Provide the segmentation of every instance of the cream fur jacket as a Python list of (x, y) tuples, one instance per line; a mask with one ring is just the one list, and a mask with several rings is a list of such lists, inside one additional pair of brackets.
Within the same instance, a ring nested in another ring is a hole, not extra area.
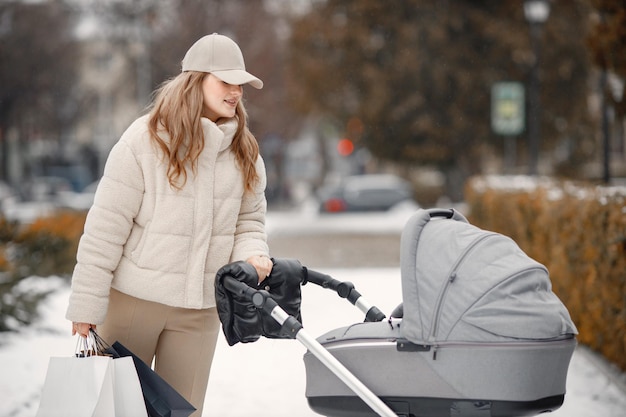
[(223, 265), (257, 255), (268, 255), (265, 230), (266, 201), (264, 194), (266, 179), (265, 167), (260, 156), (256, 166), (260, 179), (254, 193), (244, 192), (243, 179), (230, 146), (236, 129), (235, 119), (219, 126), (204, 117), (202, 123), (205, 135), (205, 147), (199, 158), (196, 175), (189, 171), (186, 185), (180, 190), (171, 188), (159, 152), (149, 137), (146, 116), (142, 116), (131, 125), (111, 151), (87, 218), (77, 253), (77, 261), (72, 278), (72, 288), (66, 318), (72, 321), (101, 324), (106, 316), (110, 287), (135, 297), (176, 307), (199, 309), (215, 306), (214, 289), (215, 274)]

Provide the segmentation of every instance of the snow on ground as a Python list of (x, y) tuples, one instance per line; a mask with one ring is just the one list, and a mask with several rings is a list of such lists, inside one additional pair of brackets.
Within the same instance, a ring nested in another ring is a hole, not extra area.
[[(308, 408), (305, 396), (305, 371), (302, 357), (306, 350), (298, 341), (262, 339), (254, 343), (228, 346), (222, 335), (219, 340), (208, 389), (203, 417), (248, 417), (252, 415), (279, 417), (310, 417), (319, 416)], [(18, 333), (0, 335), (0, 417), (33, 417), (36, 412), (49, 358), (53, 356), (72, 356), (77, 340), (70, 335), (70, 324), (64, 318), (69, 290), (66, 283), (59, 279), (51, 278), (39, 281), (46, 289), (53, 285), (57, 289), (41, 307), (42, 320)], [(626, 375), (616, 371), (599, 356), (580, 345), (574, 354), (569, 370), (565, 403), (560, 409), (548, 415), (556, 417), (622, 417), (626, 408)], [(361, 231), (378, 232), (400, 231), (415, 207), (406, 207), (381, 215), (317, 216), (314, 212), (295, 213), (269, 213), (267, 225), (269, 233), (319, 233), (331, 230), (335, 232), (357, 228)], [(303, 289), (302, 315), (305, 331), (316, 337), (336, 328), (362, 321), (364, 317), (356, 308), (330, 291), (308, 283)], [(367, 300), (389, 314), (401, 300), (399, 268), (352, 268), (325, 270), (309, 266), (342, 281), (352, 281)]]
[[(262, 339), (255, 343), (230, 346), (220, 337), (208, 390), (204, 417), (246, 417), (253, 415), (280, 417), (312, 417), (318, 415), (308, 408), (305, 396), (305, 372), (302, 356), (306, 350), (298, 341)], [(3, 334), (0, 340), (0, 417), (31, 417), (35, 415), (49, 357), (72, 355), (77, 341), (71, 336), (69, 323), (63, 318), (69, 290), (60, 280), (58, 289), (42, 307), (43, 318), (38, 323), (18, 334)], [(611, 369), (597, 355), (580, 346), (574, 354), (569, 370), (566, 399), (562, 408), (548, 415), (568, 417), (622, 417), (626, 408), (626, 391), (623, 384), (624, 375)], [(302, 315), (305, 331), (316, 337), (335, 328), (362, 321), (362, 314), (354, 307), (331, 291), (309, 284), (303, 287)], [(366, 299), (387, 314), (400, 302), (400, 282), (398, 268), (370, 268), (366, 269), (349, 269), (321, 270), (340, 280), (353, 282)]]

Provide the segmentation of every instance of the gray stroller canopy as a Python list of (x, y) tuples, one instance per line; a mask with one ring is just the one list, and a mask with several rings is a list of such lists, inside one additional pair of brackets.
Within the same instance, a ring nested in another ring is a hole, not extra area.
[(552, 291), (548, 271), (544, 266), (527, 256), (512, 239), (497, 233), (486, 231), (472, 225), (459, 213), (451, 210), (418, 210), (408, 221), (403, 231), (401, 241), (401, 270), (403, 306), (402, 334), (410, 341), (417, 344), (433, 344), (439, 342), (501, 342), (527, 340), (544, 341), (578, 333), (565, 306)]

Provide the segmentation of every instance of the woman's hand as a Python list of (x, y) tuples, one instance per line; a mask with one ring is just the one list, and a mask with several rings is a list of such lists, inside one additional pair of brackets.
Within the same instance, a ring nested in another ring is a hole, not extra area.
[(254, 266), (257, 272), (259, 279), (259, 284), (266, 278), (270, 275), (273, 265), (272, 261), (269, 257), (265, 256), (257, 255), (259, 256), (252, 256), (245, 261), (253, 266)]
[(96, 325), (87, 323), (79, 323), (73, 322), (72, 329), (72, 335), (76, 335), (77, 333), (81, 336), (83, 337), (87, 337), (89, 333), (89, 330), (93, 328), (95, 331), (96, 329)]

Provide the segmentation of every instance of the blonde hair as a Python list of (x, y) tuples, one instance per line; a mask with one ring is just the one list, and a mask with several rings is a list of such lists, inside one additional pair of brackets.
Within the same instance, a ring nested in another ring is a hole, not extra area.
[[(170, 185), (175, 188), (180, 189), (186, 182), (188, 175), (188, 166), (196, 175), (198, 158), (204, 148), (205, 140), (201, 122), (204, 105), (202, 82), (207, 73), (191, 71), (186, 71), (163, 83), (156, 92), (149, 116), (148, 127), (151, 138), (163, 153), (164, 160), (167, 164), (167, 175)], [(259, 147), (255, 137), (249, 130), (247, 124), (247, 113), (241, 99), (237, 106), (235, 114), (238, 124), (231, 147), (235, 153), (235, 157), (244, 178), (244, 189), (252, 192), (259, 178), (255, 165), (259, 155)], [(169, 144), (164, 141), (158, 132), (165, 132), (169, 137)]]

